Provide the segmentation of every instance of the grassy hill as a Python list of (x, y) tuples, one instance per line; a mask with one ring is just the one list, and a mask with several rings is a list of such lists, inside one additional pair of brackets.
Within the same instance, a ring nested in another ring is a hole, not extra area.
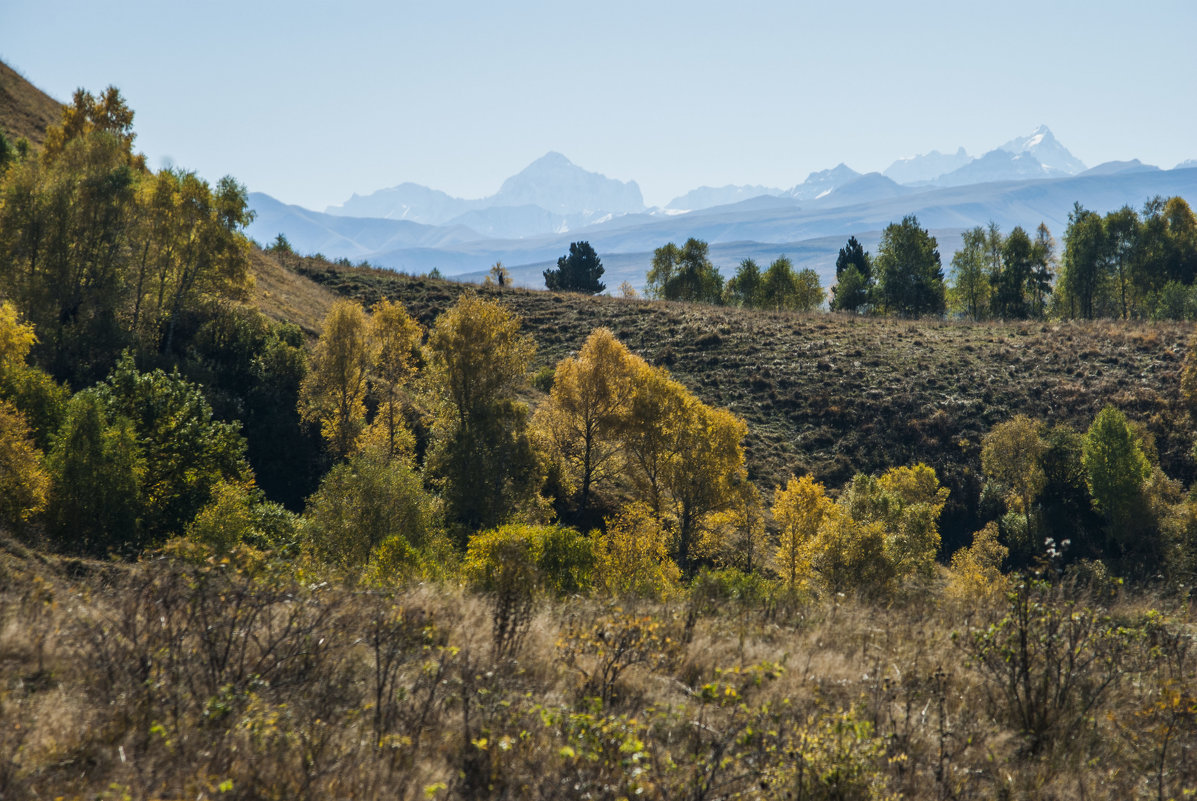
[(24, 137), (38, 146), (43, 142), (47, 127), (58, 120), (61, 114), (61, 105), (36, 87), (6, 64), (0, 61), (0, 129), (10, 140)]
[[(498, 299), (518, 313), (538, 344), (537, 366), (549, 366), (578, 349), (593, 329), (604, 325), (637, 354), (668, 369), (707, 403), (728, 408), (748, 422), (746, 446), (750, 477), (768, 494), (792, 474), (810, 473), (836, 488), (858, 471), (871, 472), (920, 461), (933, 466), (953, 492), (942, 523), (947, 552), (966, 541), (976, 523), (981, 440), (992, 426), (1020, 413), (1050, 422), (1065, 422), (1084, 432), (1100, 408), (1111, 403), (1145, 425), (1155, 438), (1164, 471), (1188, 484), (1193, 478), (1193, 424), (1177, 403), (1180, 369), (1193, 326), (1185, 323), (1041, 322), (978, 323), (881, 319), (827, 314), (766, 313), (695, 305), (480, 287), (476, 291)], [(401, 301), (427, 326), (468, 287), (455, 283), (303, 259), (296, 270), (336, 292), (371, 303), (383, 297)]]

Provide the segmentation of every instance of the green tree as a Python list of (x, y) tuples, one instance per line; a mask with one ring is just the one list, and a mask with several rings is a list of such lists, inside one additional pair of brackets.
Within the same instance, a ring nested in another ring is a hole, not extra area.
[(1037, 228), (1032, 253), (1032, 273), (1029, 290), (1031, 296), (1032, 310), (1035, 316), (1042, 317), (1046, 311), (1046, 298), (1051, 293), (1054, 274), (1053, 268), (1055, 264), (1055, 243), (1046, 224), (1041, 222)]
[(962, 233), (962, 248), (954, 254), (951, 263), (951, 285), (948, 292), (950, 310), (969, 316), (973, 320), (981, 320), (987, 313), (991, 291), (986, 256), (986, 233), (984, 228), (977, 226)]
[(812, 311), (820, 307), (826, 299), (826, 294), (820, 282), (818, 274), (812, 268), (804, 268), (796, 273), (796, 291), (794, 305), (795, 310), (806, 312)]
[(760, 298), (762, 286), (761, 273), (759, 267), (753, 259), (745, 258), (740, 263), (735, 276), (727, 282), (725, 289), (725, 300), (729, 305), (740, 306), (746, 308), (756, 308), (760, 306)]
[(527, 432), (528, 409), (516, 400), (516, 394), (524, 385), (536, 346), (530, 338), (519, 333), (520, 319), (499, 305), (467, 292), (453, 307), (438, 317), (427, 338), (425, 379), (427, 390), (437, 410), (433, 426), (429, 467), (439, 479), (451, 518), (469, 531), (495, 526), (524, 509), (538, 497), (539, 469)]
[(367, 564), (377, 548), (385, 542), (398, 538), (412, 550), (427, 546), (439, 529), (439, 507), (425, 489), (419, 474), (405, 461), (392, 458), (384, 448), (366, 448), (333, 466), (309, 501), (306, 513), (306, 528), (310, 545), (319, 558), (343, 568), (355, 568)]
[(831, 309), (837, 311), (860, 312), (867, 311), (870, 305), (874, 282), (873, 267), (869, 255), (863, 248), (855, 236), (851, 236), (845, 246), (840, 249), (836, 262), (836, 286), (832, 287)]
[(1101, 217), (1094, 212), (1084, 209), (1078, 201), (1070, 214), (1066, 234), (1059, 286), (1061, 296), (1059, 301), (1066, 316), (1092, 319), (1100, 312), (1106, 280), (1106, 233)]
[(772, 261), (764, 274), (762, 280), (760, 307), (773, 310), (794, 309), (796, 305), (798, 290), (797, 280), (794, 272), (792, 263), (788, 257), (783, 255)]
[(691, 237), (681, 248), (671, 243), (655, 250), (652, 265), (648, 275), (648, 289), (653, 296), (661, 299), (708, 303), (717, 303), (722, 299), (723, 279), (718, 270), (709, 259), (709, 247), (707, 243)]
[(168, 374), (161, 370), (144, 373), (137, 370), (131, 356), (126, 354), (106, 380), (89, 391), (98, 394), (108, 423), (119, 425), (122, 419), (130, 422), (137, 445), (137, 452), (144, 465), (141, 488), (143, 503), (141, 518), (147, 541), (156, 542), (171, 534), (180, 534), (200, 509), (209, 501), (213, 489), (220, 481), (247, 481), (251, 475), (245, 456), (245, 444), (235, 424), (214, 420), (211, 408), (199, 387), (183, 379), (177, 372)]
[(145, 513), (144, 483), (145, 465), (132, 424), (127, 418), (110, 421), (99, 394), (84, 390), (71, 400), (64, 423), (55, 439), (47, 460), (51, 483), (51, 503), (47, 516), (47, 529), (59, 547), (69, 551), (100, 555), (113, 551), (119, 552), (136, 551), (144, 544), (141, 518)]
[(552, 291), (566, 291), (590, 294), (598, 294), (605, 290), (605, 284), (600, 280), (604, 272), (604, 268), (599, 258), (589, 243), (585, 241), (570, 243), (569, 254), (559, 258), (555, 269), (545, 270), (543, 274), (547, 288)]
[(1143, 490), (1144, 485), (1151, 473), (1151, 466), (1134, 432), (1122, 412), (1107, 405), (1097, 416), (1085, 435), (1083, 441), (1082, 460), (1087, 483), (1094, 506), (1106, 519), (1111, 542), (1125, 552), (1136, 545), (1135, 540), (1143, 529), (1145, 511)]
[(891, 223), (884, 231), (874, 264), (877, 275), (877, 290), (878, 304), (885, 312), (905, 316), (917, 316), (929, 314), (942, 314), (945, 309), (945, 290), (939, 252), (935, 238), (919, 225), (916, 216), (910, 215), (897, 224)]
[(993, 291), (991, 305), (995, 316), (1008, 319), (1022, 319), (1030, 314), (1029, 287), (1033, 277), (1033, 244), (1023, 228), (1016, 226), (1001, 243), (1001, 268), (992, 279)]
[(1119, 315), (1123, 319), (1128, 319), (1135, 299), (1134, 277), (1135, 255), (1139, 247), (1140, 222), (1137, 213), (1127, 205), (1107, 215), (1104, 220), (1105, 240), (1111, 272), (1117, 294)]

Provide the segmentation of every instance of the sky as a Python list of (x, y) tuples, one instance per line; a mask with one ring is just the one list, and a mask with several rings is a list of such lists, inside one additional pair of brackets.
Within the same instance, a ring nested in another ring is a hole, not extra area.
[(1197, 4), (1193, 0), (1000, 2), (802, 2), (609, 0), (599, 3), (425, 0), (179, 2), (175, 0), (5, 0), (0, 5), (0, 58), (52, 97), (66, 102), (78, 86), (96, 92), (115, 84), (135, 111), (136, 146), (155, 168), (172, 164), (213, 181), (229, 173), (255, 191), (316, 210), (408, 180), (467, 198), (490, 196), (506, 178), (552, 149), (607, 177), (637, 181), (648, 205), (661, 205), (698, 185), (755, 184), (789, 189), (814, 171), (844, 163), (861, 172), (884, 170), (894, 159), (935, 150), (981, 154), (1043, 123), (1086, 165), (1135, 158), (1167, 168), (1197, 156)]

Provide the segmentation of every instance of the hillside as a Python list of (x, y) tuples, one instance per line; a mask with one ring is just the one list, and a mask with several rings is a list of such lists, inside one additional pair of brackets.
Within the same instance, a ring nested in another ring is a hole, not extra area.
[(14, 139), (22, 137), (39, 146), (43, 142), (46, 128), (52, 123), (57, 122), (61, 113), (61, 105), (36, 87), (5, 63), (0, 62), (0, 128), (7, 137)]
[[(947, 553), (964, 542), (976, 524), (981, 439), (994, 425), (1020, 413), (1084, 430), (1104, 404), (1115, 404), (1154, 433), (1165, 472), (1187, 483), (1193, 479), (1192, 424), (1176, 403), (1181, 365), (1192, 324), (1129, 324), (1070, 322), (969, 323), (750, 312), (735, 309), (483, 287), (477, 290), (515, 309), (538, 344), (538, 366), (550, 365), (579, 348), (593, 328), (607, 326), (631, 349), (654, 364), (664, 365), (707, 403), (731, 409), (748, 423), (747, 454), (750, 476), (767, 495), (793, 473), (811, 472), (835, 488), (855, 474), (921, 461), (933, 466), (953, 492), (942, 523)], [(340, 293), (371, 303), (383, 297), (402, 301), (425, 326), (469, 287), (462, 284), (306, 261), (300, 269), (311, 278)]]

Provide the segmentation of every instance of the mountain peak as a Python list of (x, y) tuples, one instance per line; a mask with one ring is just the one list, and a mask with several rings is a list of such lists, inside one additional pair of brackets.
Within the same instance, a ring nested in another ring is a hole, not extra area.
[(1050, 170), (1073, 175), (1080, 173), (1085, 169), (1085, 165), (1065, 148), (1055, 137), (1046, 124), (1040, 124), (1030, 134), (1010, 140), (998, 149), (1015, 154), (1029, 154)]

